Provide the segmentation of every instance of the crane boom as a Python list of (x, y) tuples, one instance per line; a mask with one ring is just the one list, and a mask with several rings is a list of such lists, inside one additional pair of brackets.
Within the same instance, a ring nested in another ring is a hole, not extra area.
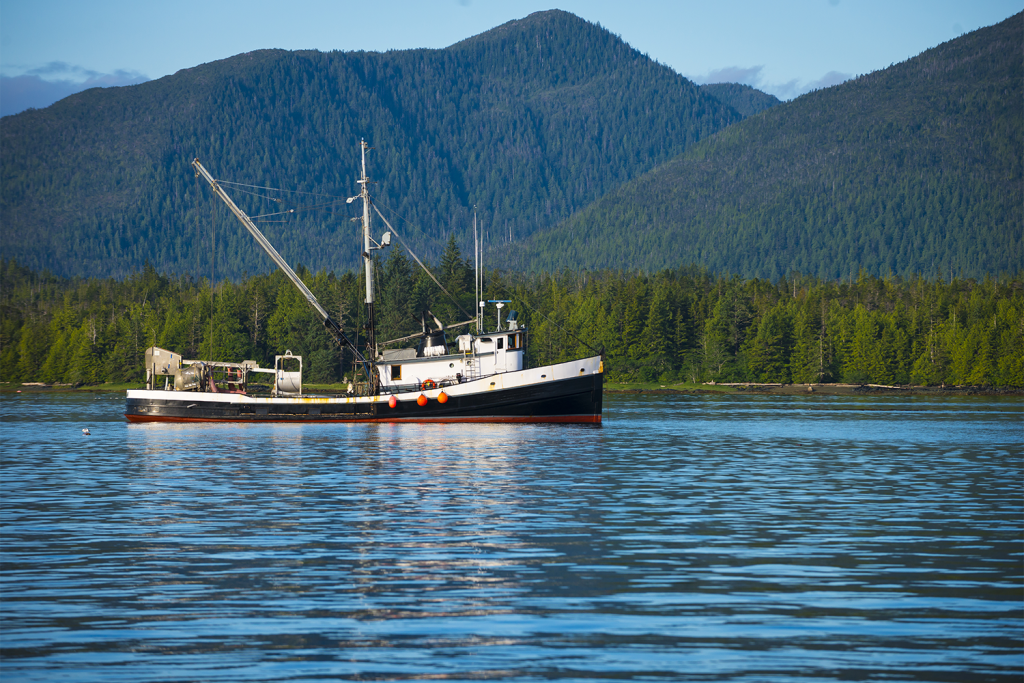
[(197, 158), (191, 163), (198, 176), (207, 181), (217, 196), (221, 198), (231, 211), (246, 228), (268, 255), (290, 280), (322, 318), (324, 326), (339, 345), (349, 348), (363, 367), (371, 384), (373, 380), (369, 364), (353, 342), (345, 334), (339, 325), (334, 321), (312, 293), (256, 226), (246, 213), (240, 210), (217, 182), (202, 165)]

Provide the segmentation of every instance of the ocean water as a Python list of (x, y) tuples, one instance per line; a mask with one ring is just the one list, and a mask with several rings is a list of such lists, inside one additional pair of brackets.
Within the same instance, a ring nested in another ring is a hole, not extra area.
[(0, 485), (0, 680), (113, 682), (390, 680), (1021, 681), (1024, 670), (1024, 400), (993, 398), (606, 396), (604, 425), (127, 425), (121, 395), (9, 394), (0, 397), (3, 450)]

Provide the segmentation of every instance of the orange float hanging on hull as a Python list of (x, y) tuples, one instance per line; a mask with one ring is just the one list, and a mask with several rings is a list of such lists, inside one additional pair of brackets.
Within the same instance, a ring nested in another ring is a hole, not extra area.
[(423, 394), (419, 394), (421, 395), (417, 398), (417, 404), (422, 407), (427, 405), (428, 401), (427, 397)]

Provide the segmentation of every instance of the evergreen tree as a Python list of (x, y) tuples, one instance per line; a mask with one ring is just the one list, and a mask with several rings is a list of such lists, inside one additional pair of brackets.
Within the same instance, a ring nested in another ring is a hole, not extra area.
[(99, 382), (102, 372), (101, 360), (98, 353), (95, 321), (88, 320), (83, 322), (73, 337), (72, 344), (73, 348), (71, 354), (67, 376), (68, 381), (75, 384), (94, 384)]
[(780, 302), (763, 316), (757, 325), (757, 330), (746, 346), (750, 376), (760, 382), (774, 382), (789, 383), (790, 377), (787, 362), (791, 335), (789, 311), (785, 303)]
[(641, 341), (644, 367), (650, 370), (651, 379), (666, 375), (672, 371), (672, 347), (674, 327), (673, 318), (664, 286), (656, 286), (651, 299)]

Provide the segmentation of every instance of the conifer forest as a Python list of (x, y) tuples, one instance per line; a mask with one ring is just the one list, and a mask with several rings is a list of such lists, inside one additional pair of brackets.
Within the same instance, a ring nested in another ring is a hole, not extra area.
[[(644, 274), (609, 271), (532, 276), (491, 270), (485, 276), (485, 299), (510, 299), (529, 335), (527, 362), (534, 366), (567, 360), (603, 350), (609, 381), (848, 383), (1024, 387), (1024, 276), (972, 279), (880, 278), (865, 274), (852, 281), (827, 281), (794, 273), (776, 282), (714, 275), (696, 266)], [(0, 375), (6, 381), (78, 384), (143, 382), (143, 351), (154, 344), (192, 358), (271, 363), (274, 355), (289, 350), (304, 357), (305, 382), (332, 383), (352, 378), (352, 357), (329, 337), (311, 307), (280, 272), (212, 284), (207, 279), (163, 276), (150, 267), (127, 279), (65, 279), (33, 272), (8, 261), (0, 262)], [(459, 305), (443, 296), (434, 283), (399, 250), (392, 250), (376, 270), (378, 341), (420, 331), (420, 312), (428, 310), (447, 325), (466, 319), (458, 307), (473, 311), (473, 269), (451, 238), (434, 272)], [(354, 338), (364, 325), (363, 278), (356, 272), (313, 272), (300, 268), (299, 274), (321, 302)], [(489, 330), (496, 324), (493, 305), (485, 321)]]

